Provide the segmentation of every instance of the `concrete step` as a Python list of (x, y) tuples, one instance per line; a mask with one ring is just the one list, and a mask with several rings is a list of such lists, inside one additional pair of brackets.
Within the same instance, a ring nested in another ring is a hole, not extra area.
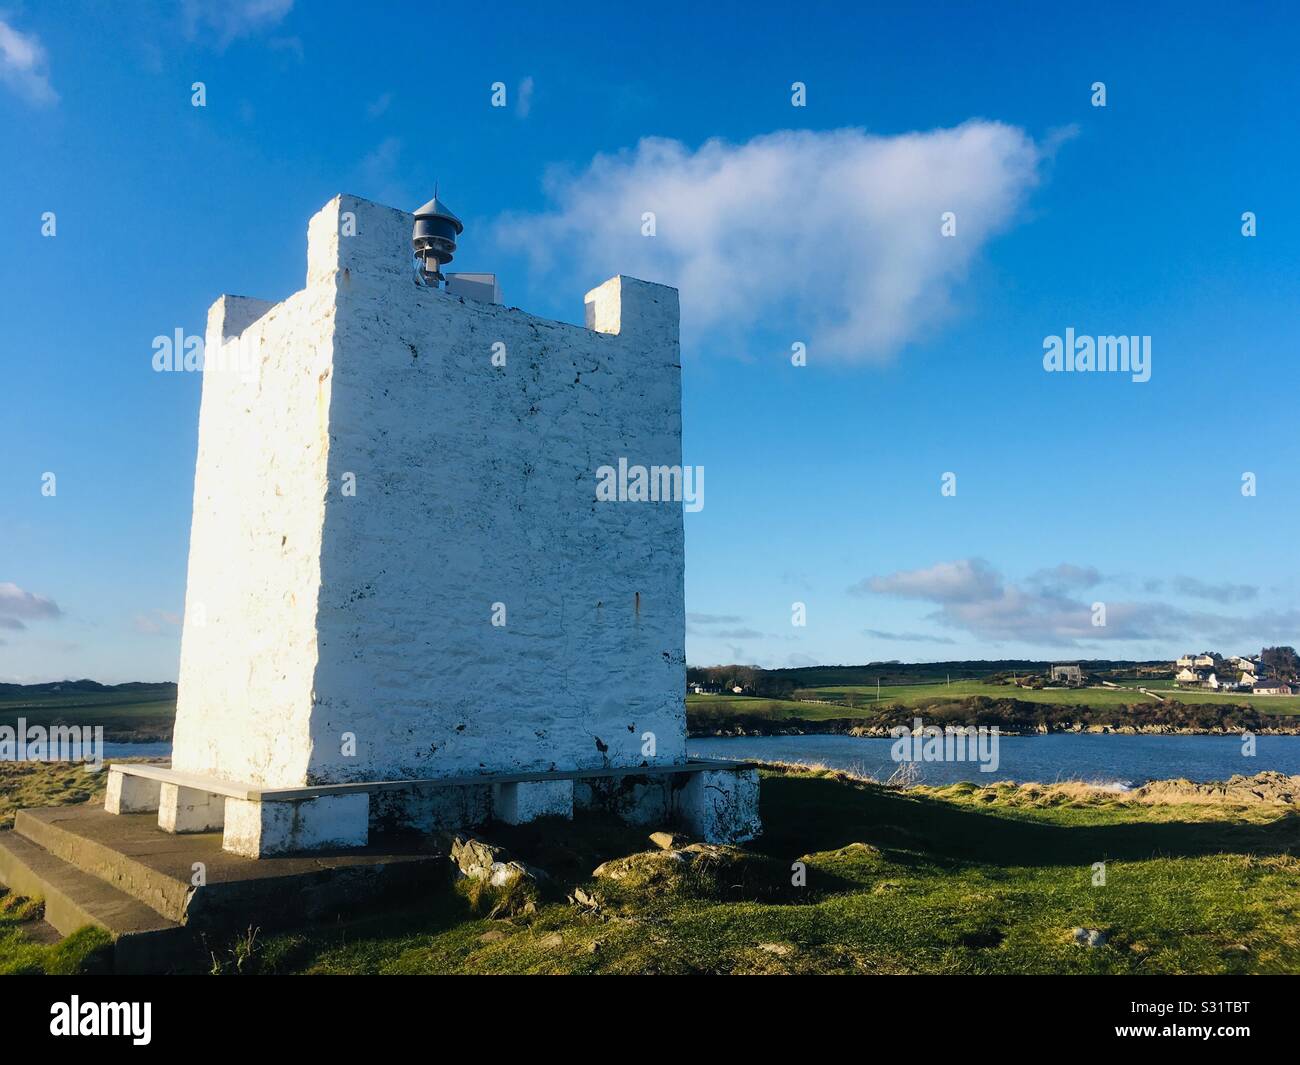
[(364, 848), (252, 859), (223, 851), (221, 832), (173, 834), (159, 830), (155, 813), (113, 815), (95, 805), (18, 810), (13, 831), (85, 873), (142, 902), (167, 919), (195, 930), (224, 932), (256, 926), (266, 930), (368, 911), (384, 898), (427, 891), (447, 883), (450, 867), (445, 856), (428, 849), (427, 840), (398, 846), (389, 841)]
[(221, 832), (174, 836), (158, 830), (156, 814), (109, 815), (99, 807), (74, 806), (18, 810), (13, 830), (69, 864), (135, 898), (174, 923), (184, 923), (192, 889), (188, 879), (149, 862), (147, 857), (180, 840), (193, 861), (203, 862), (221, 851)]
[(16, 894), (45, 900), (45, 921), (64, 936), (86, 925), (100, 926), (115, 938), (114, 965), (118, 972), (164, 972), (192, 951), (186, 930), (133, 897), (56, 856), (15, 831), (0, 832), (0, 881)]

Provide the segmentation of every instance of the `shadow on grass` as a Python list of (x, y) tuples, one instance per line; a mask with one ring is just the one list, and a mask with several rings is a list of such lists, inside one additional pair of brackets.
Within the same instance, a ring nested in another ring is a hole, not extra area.
[(1123, 860), (1227, 854), (1259, 855), (1300, 854), (1300, 815), (1291, 812), (1263, 824), (1226, 821), (1142, 821), (1104, 824), (1053, 824), (1018, 809), (1003, 807), (996, 812), (920, 795), (874, 787), (854, 787), (832, 779), (807, 776), (765, 776), (762, 783), (763, 836), (749, 845), (751, 850), (782, 858), (837, 849), (855, 841), (872, 844), (903, 864), (953, 865), (972, 862), (1026, 867), (1087, 864), (1100, 859)]

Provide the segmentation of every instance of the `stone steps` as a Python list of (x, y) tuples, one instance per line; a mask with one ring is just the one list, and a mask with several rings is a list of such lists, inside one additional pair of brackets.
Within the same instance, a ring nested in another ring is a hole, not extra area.
[(251, 859), (223, 851), (221, 832), (172, 834), (161, 831), (152, 813), (114, 815), (93, 804), (17, 811), (13, 830), (0, 833), (0, 880), (16, 893), (45, 898), (48, 923), (65, 935), (87, 923), (107, 929), (118, 941), (115, 963), (120, 971), (166, 972), (182, 961), (191, 965), (204, 956), (194, 947), (201, 932), (217, 939), (252, 926), (268, 930), (364, 912), (387, 898), (436, 889), (448, 882), (449, 864), (444, 856), (421, 846), (371, 847), (343, 852)]
[(144, 903), (52, 853), (16, 831), (0, 832), (0, 879), (14, 894), (45, 899), (45, 922), (65, 936), (88, 924), (105, 929), (115, 939), (114, 964), (116, 971), (129, 973), (165, 971), (190, 950), (189, 936), (179, 923), (169, 920)]
[[(152, 815), (120, 816), (114, 826), (118, 830), (110, 836), (92, 836), (75, 830), (78, 826), (98, 821), (67, 815), (67, 811), (80, 809), (75, 807), (18, 810), (13, 830), (66, 862), (135, 898), (172, 922), (184, 924), (191, 890), (188, 882), (151, 867), (134, 857), (132, 844), (147, 843), (147, 837), (162, 836)], [(212, 849), (209, 841), (193, 837), (196, 860), (202, 860), (203, 851)]]

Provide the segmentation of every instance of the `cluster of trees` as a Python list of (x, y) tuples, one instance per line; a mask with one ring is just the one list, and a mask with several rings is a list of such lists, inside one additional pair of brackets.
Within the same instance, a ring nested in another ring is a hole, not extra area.
[(704, 667), (687, 667), (687, 685), (697, 684), (709, 691), (731, 692), (736, 687), (741, 687), (743, 694), (771, 698), (787, 699), (792, 697), (796, 686), (791, 678), (779, 676), (755, 666), (727, 665)]
[(1294, 647), (1289, 646), (1265, 647), (1261, 653), (1261, 662), (1268, 675), (1286, 682), (1294, 682), (1300, 679), (1300, 659)]

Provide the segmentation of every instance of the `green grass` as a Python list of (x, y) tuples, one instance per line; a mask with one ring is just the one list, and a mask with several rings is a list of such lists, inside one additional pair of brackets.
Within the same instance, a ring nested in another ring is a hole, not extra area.
[(0, 696), (0, 725), (15, 727), (18, 718), (24, 718), (28, 725), (54, 725), (103, 726), (107, 741), (121, 742), (166, 740), (171, 738), (176, 706), (174, 688), (156, 691), (39, 693), (16, 696)]
[[(739, 852), (737, 866), (711, 878), (596, 880), (590, 873), (599, 862), (647, 849), (646, 830), (594, 818), (485, 829), (482, 835), (554, 877), (535, 914), (491, 921), (482, 894), (448, 885), (404, 906), (385, 905), (362, 919), (270, 935), (254, 929), (213, 942), (193, 968), (226, 973), (1275, 973), (1300, 971), (1300, 818), (1290, 806), (1206, 804), (1153, 805), (1072, 785), (891, 789), (826, 770), (775, 767), (762, 775), (763, 836)], [(92, 972), (105, 966), (105, 936), (88, 928), (54, 946), (33, 935), (36, 903), (0, 897), (0, 972)], [(1103, 928), (1111, 935), (1107, 946), (1087, 949), (1070, 941), (1075, 926)], [(602, 898), (598, 916), (563, 901), (578, 886)], [(789, 883), (795, 861), (807, 867), (806, 887)], [(1106, 862), (1106, 885), (1093, 886), (1093, 862)], [(53, 781), (41, 789), (51, 798), (66, 790)]]
[(14, 896), (0, 885), (0, 975), (68, 975), (106, 972), (110, 969), (111, 939), (102, 929), (86, 927), (61, 940), (52, 941), (44, 927), (37, 931), (43, 912), (41, 901)]
[[(451, 889), (422, 903), (337, 927), (265, 937), (246, 971), (328, 973), (1220, 973), (1300, 971), (1300, 819), (1275, 807), (1146, 806), (1109, 796), (1084, 798), (1071, 789), (956, 786), (900, 792), (822, 771), (765, 772), (762, 799), (766, 834), (747, 849), (747, 860), (765, 871), (751, 890), (720, 883), (618, 887), (575, 869), (562, 872), (556, 901), (545, 902), (534, 917), (491, 921), (474, 912), (467, 897)], [(589, 849), (591, 827), (581, 822), (548, 826), (515, 852), (555, 872), (556, 856)], [(557, 899), (576, 884), (603, 897), (605, 921)], [(1108, 946), (1087, 949), (1070, 941), (1074, 926), (1103, 928), (1111, 935)], [(807, 887), (789, 887), (790, 866), (806, 862)], [(1093, 886), (1093, 862), (1106, 861), (1106, 886)]]
[[(694, 726), (698, 722), (701, 726), (733, 719), (738, 715), (756, 715), (776, 721), (823, 720), (844, 718), (850, 715), (846, 707), (808, 702), (733, 695), (687, 694), (686, 706)], [(821, 696), (809, 696), (809, 698), (824, 698)]]
[[(972, 696), (983, 696), (996, 699), (1014, 698), (1021, 701), (1052, 705), (1118, 706), (1157, 701), (1136, 690), (1092, 688), (1035, 690), (971, 680), (941, 684), (885, 686), (880, 688), (880, 705), (924, 706), (937, 702), (956, 701)], [(810, 689), (799, 692), (801, 697), (827, 699), (842, 702), (851, 700), (855, 707), (868, 708), (877, 701), (877, 689), (873, 686), (844, 686)]]
[(0, 829), (11, 827), (15, 811), (22, 808), (67, 805), (102, 800), (107, 780), (107, 772), (92, 773), (81, 764), (58, 763), (0, 762)]
[(1179, 690), (1175, 696), (1178, 701), (1189, 704), (1200, 703), (1227, 705), (1248, 705), (1263, 713), (1283, 715), (1292, 715), (1300, 713), (1300, 696), (1255, 696), (1242, 693), (1219, 693), (1190, 690)]

